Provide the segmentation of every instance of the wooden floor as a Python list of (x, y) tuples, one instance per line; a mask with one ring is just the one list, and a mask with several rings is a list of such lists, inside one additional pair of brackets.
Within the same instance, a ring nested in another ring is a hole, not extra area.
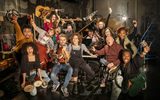
[[(85, 91), (85, 93), (81, 93), (78, 95), (72, 95), (66, 98), (67, 97), (64, 97), (60, 91), (56, 93), (51, 93), (49, 88), (48, 91), (39, 91), (38, 95), (33, 97), (28, 94), (21, 91), (22, 92), (16, 92), (16, 89), (14, 92), (15, 84), (16, 83), (12, 82), (12, 79), (11, 79), (1, 84), (0, 83), (0, 88), (9, 88), (9, 90), (5, 91), (5, 96), (1, 97), (0, 100), (110, 100), (110, 92), (109, 94), (106, 90), (102, 95), (99, 88), (95, 94), (89, 96), (90, 91)], [(158, 99), (154, 99), (160, 97), (160, 66), (159, 60), (151, 60), (153, 61), (149, 61), (148, 68), (147, 76), (148, 78), (147, 83), (148, 81), (148, 85), (147, 89), (144, 94), (144, 100), (160, 100)]]

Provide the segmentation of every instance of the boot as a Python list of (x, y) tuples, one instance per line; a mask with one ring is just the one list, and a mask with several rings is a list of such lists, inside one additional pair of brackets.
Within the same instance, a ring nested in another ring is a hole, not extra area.
[(73, 91), (74, 86), (74, 82), (69, 82), (68, 87), (68, 91), (71, 96)]
[(78, 86), (77, 81), (75, 84), (74, 82), (73, 94), (77, 95), (78, 93)]

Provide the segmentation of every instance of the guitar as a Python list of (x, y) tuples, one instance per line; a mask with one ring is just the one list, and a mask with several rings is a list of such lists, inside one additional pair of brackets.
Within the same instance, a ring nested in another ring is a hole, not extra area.
[(42, 18), (43, 19), (50, 15), (52, 11), (57, 11), (64, 12), (64, 9), (60, 9), (50, 8), (46, 6), (42, 6), (40, 5), (36, 7), (35, 12), (36, 17)]
[(140, 73), (139, 75), (131, 80), (132, 82), (132, 84), (130, 88), (129, 89), (128, 94), (133, 97), (134, 96), (135, 96), (142, 90), (146, 89), (146, 77), (145, 73)]

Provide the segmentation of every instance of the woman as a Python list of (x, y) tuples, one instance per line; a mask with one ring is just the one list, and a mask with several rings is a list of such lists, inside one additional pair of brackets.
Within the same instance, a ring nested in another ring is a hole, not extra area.
[[(22, 54), (23, 54), (21, 63), (22, 77), (22, 82), (21, 87), (24, 88), (26, 84), (26, 83), (30, 83), (34, 82), (34, 80), (36, 76), (36, 74), (38, 74), (41, 81), (43, 81), (41, 75), (40, 64), (39, 57), (38, 57), (36, 45), (34, 43), (30, 42), (31, 43), (27, 43), (23, 45), (22, 50), (23, 50)], [(34, 91), (30, 92), (31, 95), (35, 96), (37, 94), (37, 90), (35, 88)]]
[(49, 61), (49, 58), (47, 54), (53, 50), (54, 46), (54, 42), (53, 42), (51, 37), (54, 35), (54, 29), (49, 29), (48, 32), (47, 32), (36, 25), (34, 21), (33, 20), (32, 18), (31, 20), (31, 24), (35, 30), (36, 32), (37, 30), (38, 36), (38, 41), (37, 39), (36, 43), (38, 50), (40, 62), (42, 75), (45, 79), (46, 82), (49, 83), (50, 79), (47, 73), (47, 68), (48, 70), (47, 65)]
[(129, 49), (132, 53), (133, 54), (132, 57), (134, 57), (137, 53), (137, 49), (133, 42), (129, 40), (129, 38), (127, 36), (128, 31), (127, 30), (125, 27), (122, 27), (118, 29), (117, 34), (118, 32), (118, 37), (116, 38), (116, 42), (121, 45), (124, 49)]
[(79, 68), (80, 68), (84, 71), (86, 72), (90, 79), (93, 79), (95, 75), (94, 71), (92, 70), (90, 66), (86, 63), (82, 57), (83, 51), (84, 51), (90, 55), (93, 56), (92, 52), (91, 54), (90, 52), (86, 47), (83, 43), (82, 45), (82, 38), (80, 34), (76, 33), (72, 35), (70, 40), (71, 42), (71, 44), (69, 46), (70, 58), (69, 62), (71, 65), (73, 69), (73, 78), (72, 82), (73, 80), (75, 84), (75, 89), (74, 93), (77, 94), (77, 84), (78, 76)]
[(107, 27), (105, 30), (104, 35), (103, 33), (104, 37), (104, 38), (108, 36), (112, 36), (115, 37), (113, 30), (111, 28)]
[(141, 91), (145, 88), (147, 87), (145, 86), (146, 80), (146, 76), (143, 70), (145, 70), (141, 67), (143, 67), (143, 62), (145, 61), (143, 61), (145, 56), (150, 50), (149, 46), (148, 45), (144, 47), (143, 48), (143, 52), (141, 52), (138, 56), (138, 54), (133, 58), (132, 59), (132, 55), (130, 51), (126, 49), (122, 52), (122, 60), (120, 66), (122, 73), (123, 78), (122, 85), (122, 90), (120, 95), (118, 99), (119, 100), (142, 100), (143, 97), (140, 91)]
[(60, 17), (57, 13), (57, 9), (55, 13), (55, 14), (52, 15), (50, 19), (46, 19), (45, 17), (44, 22), (44, 30), (48, 32), (49, 29), (58, 27), (58, 25), (60, 21)]

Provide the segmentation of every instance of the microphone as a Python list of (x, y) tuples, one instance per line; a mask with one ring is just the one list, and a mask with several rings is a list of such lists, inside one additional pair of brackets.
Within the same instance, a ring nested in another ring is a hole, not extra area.
[(97, 10), (95, 11), (82, 19), (85, 21), (89, 20), (90, 16), (92, 19), (93, 15), (94, 17), (95, 15), (98, 11)]

